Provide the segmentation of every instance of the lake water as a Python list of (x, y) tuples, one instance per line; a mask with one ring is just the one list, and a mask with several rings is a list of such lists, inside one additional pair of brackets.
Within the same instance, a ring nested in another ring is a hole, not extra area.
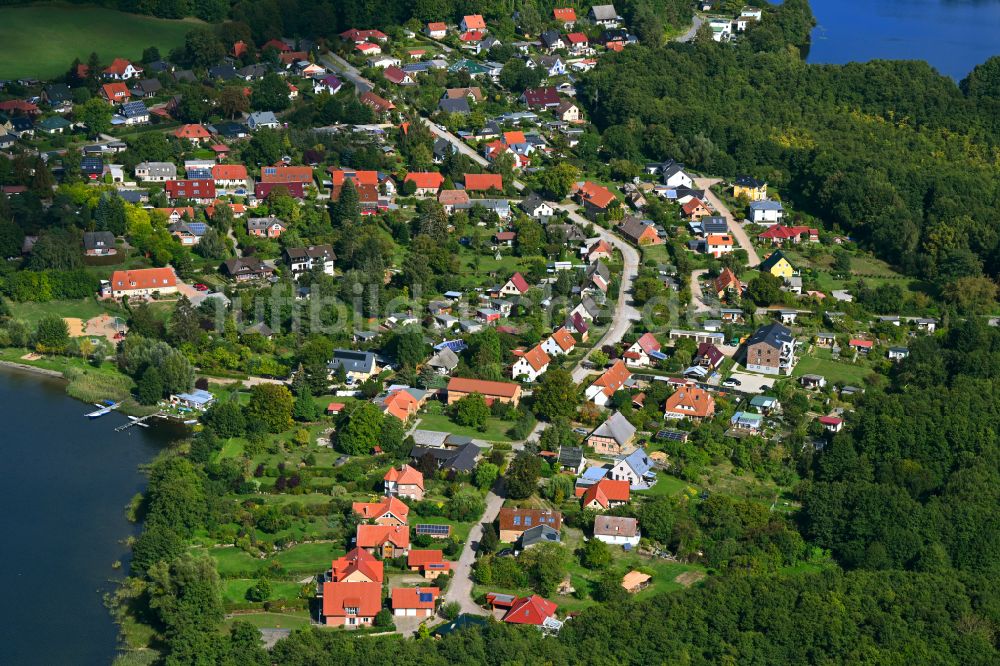
[(811, 6), (817, 21), (808, 58), (808, 62), (836, 64), (877, 59), (911, 59), (926, 60), (940, 72), (957, 80), (964, 78), (974, 66), (994, 55), (1000, 55), (1000, 0), (811, 0)]
[(0, 368), (0, 471), (0, 536), (0, 582), (5, 595), (0, 603), (0, 665), (109, 664), (115, 656), (117, 629), (103, 605), (102, 597), (125, 572), (111, 568), (116, 559), (127, 563), (128, 550), (123, 541), (138, 529), (126, 520), (124, 510), (131, 497), (145, 488), (146, 478), (137, 468), (148, 461), (178, 433), (166, 425), (145, 429), (136, 427), (119, 434), (112, 429), (126, 419), (116, 412), (92, 421), (83, 416), (94, 408), (66, 396), (62, 381)]

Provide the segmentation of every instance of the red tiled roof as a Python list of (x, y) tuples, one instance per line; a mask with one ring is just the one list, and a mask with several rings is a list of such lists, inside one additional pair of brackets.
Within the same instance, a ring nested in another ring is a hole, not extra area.
[(487, 191), (491, 189), (503, 190), (503, 182), (501, 174), (464, 174), (466, 191)]
[(529, 106), (556, 106), (560, 101), (558, 93), (555, 87), (549, 86), (550, 87), (530, 88), (525, 90), (523, 94), (525, 103)]
[(384, 477), (384, 481), (394, 482), (398, 485), (415, 485), (422, 489), (424, 488), (424, 479), (423, 475), (420, 471), (408, 464), (404, 464), (398, 470), (394, 467), (387, 472)]
[[(124, 74), (128, 66), (131, 64), (129, 60), (122, 58), (115, 58), (109, 66), (105, 68), (104, 73), (116, 75), (120, 76)], [(140, 67), (135, 69), (141, 71)]]
[(557, 531), (561, 529), (562, 519), (561, 513), (556, 511), (537, 509), (529, 509), (503, 508), (499, 511), (498, 518), (499, 529), (505, 531), (522, 531), (540, 524), (548, 525)]
[(406, 72), (397, 66), (388, 66), (383, 72), (383, 76), (389, 81), (396, 84), (400, 84), (406, 80), (407, 76)]
[(449, 381), (447, 388), (448, 392), (473, 393), (479, 393), (486, 397), (497, 397), (512, 398), (520, 388), (518, 384), (507, 382), (502, 382), (464, 378), (452, 377)]
[(331, 566), (332, 580), (336, 582), (342, 581), (355, 572), (359, 572), (373, 582), (381, 583), (384, 579), (384, 564), (362, 548), (355, 548), (340, 558), (333, 561)]
[(611, 502), (628, 502), (630, 499), (630, 485), (629, 481), (619, 480), (614, 480), (605, 478), (587, 488), (582, 497), (582, 505), (587, 508), (595, 499), (602, 508), (608, 508)]
[(447, 24), (443, 22), (432, 22), (427, 24), (427, 28), (429, 32), (446, 31), (447, 29)]
[(382, 407), (384, 412), (393, 416), (405, 423), (417, 410), (419, 407), (418, 401), (408, 391), (398, 390), (388, 395), (382, 403)]
[(361, 548), (373, 548), (378, 547), (385, 543), (391, 543), (397, 547), (408, 548), (410, 541), (408, 526), (374, 525), (358, 525), (357, 530), (357, 546)]
[(613, 193), (605, 187), (590, 181), (586, 181), (579, 187), (579, 191), (584, 200), (599, 208), (606, 208), (615, 198)]
[(245, 165), (239, 165), (217, 164), (212, 167), (212, 176), (214, 180), (248, 180), (248, 174)]
[(682, 206), (682, 212), (686, 215), (690, 215), (695, 212), (700, 208), (704, 208), (704, 203), (697, 198), (693, 198)]
[(197, 139), (203, 139), (208, 138), (211, 136), (208, 130), (200, 124), (185, 124), (178, 128), (173, 133), (173, 135), (178, 138)]
[(380, 112), (390, 111), (395, 109), (395, 105), (390, 101), (370, 91), (364, 93), (359, 97), (359, 101)]
[(438, 550), (429, 549), (427, 550), (410, 550), (407, 557), (407, 563), (409, 567), (417, 567), (444, 562), (443, 550)]
[(515, 272), (508, 282), (513, 284), (514, 287), (522, 294), (526, 293), (530, 289), (530, 285), (520, 272)]
[(463, 21), (466, 28), (472, 30), (480, 30), (486, 28), (486, 24), (482, 15), (477, 14), (473, 15), (467, 15), (463, 17)]
[(648, 332), (640, 337), (636, 342), (644, 352), (649, 353), (654, 351), (658, 351), (662, 348), (660, 344), (652, 333)]
[(572, 44), (585, 44), (590, 42), (586, 34), (579, 32), (574, 32), (566, 35), (567, 41)]
[(477, 42), (482, 41), (485, 37), (486, 33), (481, 31), (476, 30), (472, 30), (464, 33), (459, 37), (460, 41), (467, 42)]
[(516, 599), (503, 619), (504, 622), (521, 624), (542, 625), (546, 619), (554, 615), (558, 607), (555, 603), (536, 595)]
[(356, 613), (349, 614), (361, 617), (373, 617), (382, 609), (382, 583), (368, 582), (325, 582), (323, 588), (323, 615), (330, 617), (345, 617), (349, 615), (348, 609), (357, 609)]
[(553, 11), (553, 16), (555, 20), (562, 22), (572, 22), (577, 20), (576, 13), (574, 8), (555, 8)]
[(311, 167), (302, 166), (276, 165), (262, 168), (260, 180), (261, 183), (296, 183), (311, 184), (313, 180), (313, 171)]
[(468, 203), (470, 200), (466, 190), (440, 190), (438, 197), (438, 201), (443, 205), (453, 205)]
[(564, 327), (562, 327), (553, 332), (551, 337), (562, 350), (567, 351), (573, 348), (576, 344), (573, 336), (569, 330)]
[(435, 172), (410, 172), (405, 175), (404, 182), (411, 181), (416, 185), (418, 189), (439, 189), (445, 180), (442, 174)]
[(550, 358), (546, 352), (542, 349), (541, 345), (537, 345), (522, 356), (536, 372), (540, 371), (550, 363)]
[(828, 416), (822, 416), (817, 419), (821, 424), (826, 425), (838, 425), (843, 423), (843, 419), (838, 417)]
[(526, 138), (523, 131), (509, 131), (503, 133), (503, 143), (508, 146), (526, 143)]
[(698, 418), (706, 418), (714, 415), (714, 398), (705, 390), (695, 386), (682, 386), (665, 401), (665, 412), (677, 415), (681, 415)]
[(604, 388), (603, 392), (606, 396), (610, 397), (626, 383), (631, 378), (631, 374), (622, 360), (617, 360), (614, 365), (610, 368), (595, 381), (592, 385)]
[(143, 289), (152, 289), (177, 286), (177, 279), (173, 267), (165, 267), (163, 268), (155, 268), (115, 271), (110, 279), (113, 291)]
[(872, 348), (873, 346), (873, 341), (861, 339), (850, 339), (849, 346), (853, 347)]
[(124, 82), (113, 82), (102, 85), (102, 90), (106, 98), (113, 101), (128, 100), (131, 94), (127, 86)]
[(403, 502), (395, 497), (385, 497), (382, 501), (373, 503), (359, 502), (352, 503), (352, 510), (366, 519), (371, 520), (375, 520), (387, 514), (391, 514), (405, 523), (407, 522), (409, 507)]
[[(429, 609), (433, 610), (440, 591), (437, 587), (420, 587), (416, 588), (393, 588), (391, 591), (391, 602), (393, 610), (400, 609)], [(427, 600), (421, 600), (422, 597)]]

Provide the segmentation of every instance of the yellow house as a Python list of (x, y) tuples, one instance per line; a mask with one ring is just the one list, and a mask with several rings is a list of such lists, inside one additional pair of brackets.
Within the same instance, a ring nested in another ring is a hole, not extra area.
[(780, 250), (777, 250), (762, 261), (759, 268), (762, 271), (768, 272), (777, 277), (785, 279), (791, 278), (795, 271), (794, 267), (784, 256)]
[(733, 196), (736, 198), (744, 197), (751, 202), (757, 201), (761, 201), (767, 198), (767, 183), (749, 176), (741, 176), (736, 178), (733, 185)]

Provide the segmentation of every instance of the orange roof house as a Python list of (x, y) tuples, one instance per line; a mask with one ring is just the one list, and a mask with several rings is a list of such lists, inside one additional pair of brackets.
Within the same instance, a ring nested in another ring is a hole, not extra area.
[(463, 32), (477, 30), (481, 31), (486, 29), (486, 24), (482, 15), (477, 14), (475, 15), (467, 15), (463, 17), (460, 24), (460, 28)]
[(678, 419), (687, 418), (695, 420), (710, 418), (714, 415), (715, 405), (713, 397), (705, 390), (693, 385), (686, 385), (678, 388), (665, 402), (665, 418)]
[(407, 556), (407, 563), (410, 570), (420, 572), (425, 578), (432, 579), (442, 574), (448, 573), (451, 568), (450, 563), (444, 559), (443, 550), (411, 550)]
[(422, 617), (429, 617), (433, 616), (440, 591), (437, 587), (417, 587), (415, 588), (392, 588), (391, 593), (391, 602), (393, 614), (397, 616)]
[(631, 374), (623, 360), (618, 359), (613, 366), (604, 372), (585, 392), (586, 397), (599, 406), (604, 406), (617, 391), (624, 387), (631, 378)]
[(392, 415), (404, 423), (417, 413), (420, 405), (416, 398), (410, 392), (403, 390), (397, 390), (390, 393), (383, 401), (381, 405), (383, 413)]
[(467, 192), (476, 191), (503, 190), (503, 182), (501, 174), (465, 174), (465, 188)]
[(177, 278), (172, 266), (162, 268), (153, 268), (115, 271), (112, 275), (110, 282), (111, 295), (116, 299), (126, 295), (133, 296), (143, 296), (150, 295), (155, 292), (172, 293), (177, 291)]
[(381, 583), (384, 579), (384, 564), (368, 552), (359, 548), (356, 548), (331, 563), (330, 578), (332, 582), (370, 582)]
[(404, 178), (404, 182), (413, 182), (416, 187), (416, 194), (421, 195), (427, 195), (436, 194), (443, 184), (444, 180), (443, 175), (437, 172), (408, 172)]
[(133, 65), (129, 60), (122, 58), (115, 58), (109, 66), (105, 68), (103, 72), (105, 76), (112, 78), (116, 78), (120, 79), (132, 77), (142, 73), (143, 69)]
[(366, 520), (370, 520), (379, 525), (403, 526), (407, 523), (409, 508), (405, 503), (395, 497), (389, 496), (378, 502), (371, 503), (361, 502), (353, 502), (352, 510)]
[(384, 114), (396, 109), (395, 105), (390, 101), (372, 92), (368, 91), (359, 96), (359, 101), (373, 109), (378, 114)]
[(405, 555), (409, 549), (410, 541), (409, 530), (407, 526), (379, 525), (362, 525), (357, 526), (356, 543), (357, 547), (362, 548), (373, 554), (377, 552), (382, 555), (383, 559)]
[(519, 384), (508, 382), (502, 382), (452, 377), (449, 381), (447, 388), (448, 404), (453, 404), (462, 398), (473, 393), (478, 393), (484, 396), (488, 404), (496, 400), (505, 403), (510, 403), (517, 407), (522, 390)]
[(565, 24), (573, 23), (577, 20), (576, 13), (574, 8), (555, 8), (553, 11), (553, 16), (554, 20), (561, 22)]
[(604, 212), (615, 198), (614, 194), (606, 188), (590, 181), (585, 181), (577, 188), (577, 195), (583, 204), (586, 210), (590, 212)]
[(275, 166), (264, 166), (261, 170), (260, 182), (265, 183), (293, 183), (312, 184), (314, 175), (312, 168), (307, 166), (273, 165)]
[(714, 283), (717, 294), (720, 298), (726, 293), (732, 291), (739, 295), (742, 291), (742, 284), (737, 276), (730, 268), (726, 267), (721, 271), (720, 275), (716, 278)]
[(534, 381), (537, 377), (545, 372), (551, 360), (549, 356), (540, 344), (521, 355), (513, 365), (512, 372), (512, 378), (525, 377), (527, 381)]
[(102, 96), (111, 103), (119, 104), (129, 101), (131, 94), (127, 86), (124, 82), (113, 82), (102, 85), (101, 92)]
[(542, 345), (546, 352), (551, 355), (568, 354), (575, 348), (576, 341), (571, 332), (565, 327), (561, 327), (555, 331), (551, 335)]
[(382, 608), (382, 583), (366, 582), (326, 582), (323, 586), (322, 615), (324, 624), (331, 626), (342, 626), (348, 628), (372, 625), (375, 617)]
[(386, 494), (410, 498), (418, 501), (424, 498), (424, 475), (412, 465), (404, 464), (398, 469), (393, 467), (383, 477)]
[(186, 139), (196, 143), (211, 138), (210, 132), (201, 124), (185, 124), (175, 130), (172, 134), (179, 139)]
[(696, 198), (693, 198), (682, 206), (682, 213), (687, 216), (693, 219), (699, 219), (705, 216), (711, 215), (711, 211), (707, 208), (701, 200)]
[(515, 599), (502, 620), (508, 623), (525, 624), (541, 626), (549, 619), (554, 617), (558, 606), (553, 602), (547, 600), (537, 595)]
[(630, 499), (630, 482), (625, 480), (615, 480), (604, 478), (584, 490), (581, 501), (583, 509), (604, 510), (628, 503)]

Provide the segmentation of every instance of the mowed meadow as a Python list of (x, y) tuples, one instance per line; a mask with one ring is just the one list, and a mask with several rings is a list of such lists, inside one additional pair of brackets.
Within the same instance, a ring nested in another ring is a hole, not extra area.
[(144, 49), (156, 45), (164, 56), (173, 48), (183, 43), (185, 34), (201, 22), (194, 19), (168, 20), (131, 14), (98, 7), (46, 3), (25, 6), (0, 8), (0, 80), (27, 77), (44, 79), (55, 77), (67, 71), (74, 57), (86, 61), (90, 53), (96, 51), (104, 64), (116, 56), (139, 60)]

